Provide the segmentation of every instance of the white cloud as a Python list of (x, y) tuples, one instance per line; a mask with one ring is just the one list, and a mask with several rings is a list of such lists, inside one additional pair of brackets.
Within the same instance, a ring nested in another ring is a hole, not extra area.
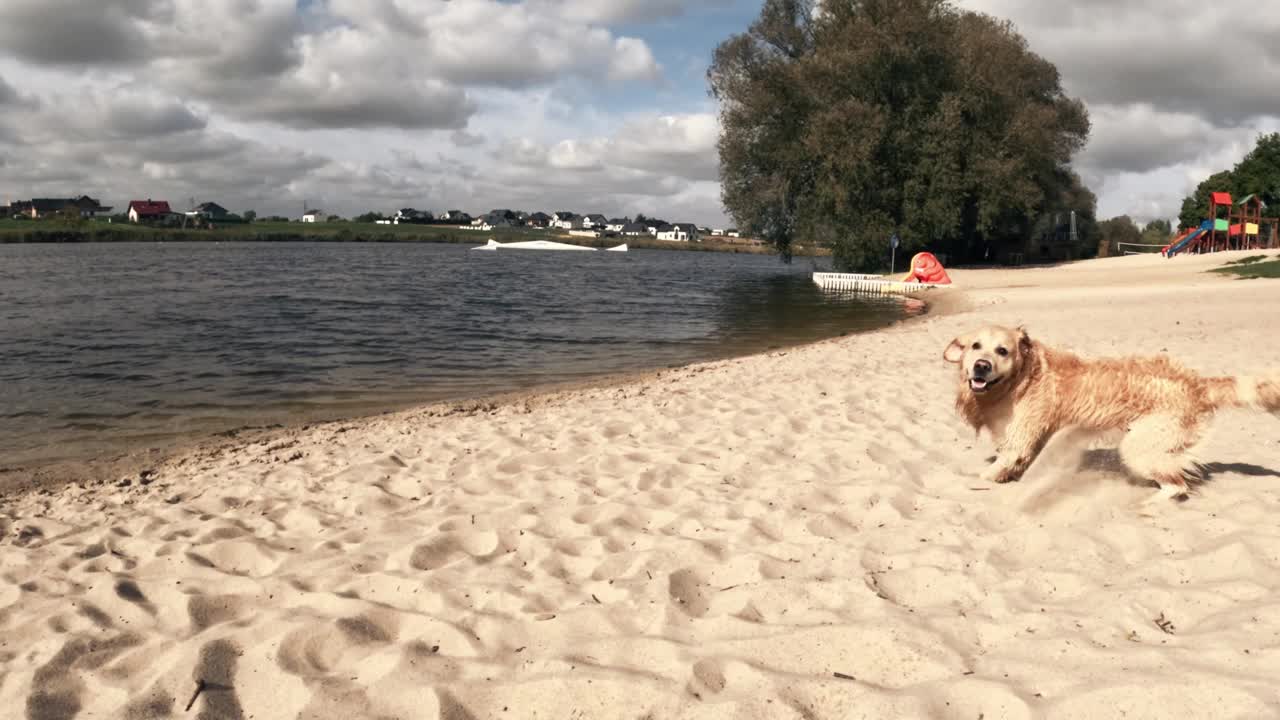
[(1259, 11), (1260, 6), (1250, 0), (1219, 0), (1210, 4), (1193, 0), (1078, 0), (1066, 3), (1031, 0), (960, 0), (961, 6), (1012, 20), (1034, 50), (1058, 66), (1067, 90), (1087, 102), (1094, 125), (1091, 141), (1079, 160), (1080, 172), (1099, 196), (1099, 215), (1129, 214), (1140, 221), (1177, 216), (1182, 198), (1210, 174), (1229, 168), (1251, 148), (1257, 134), (1280, 128), (1280, 104), (1271, 88), (1280, 87), (1280, 47), (1273, 40), (1280, 32), (1280, 14)]
[(533, 5), (544, 7), (569, 19), (599, 24), (650, 22), (682, 16), (688, 9), (700, 6), (726, 4), (727, 0), (540, 0)]
[[(690, 2), (599, 3), (492, 0), (316, 0), (301, 11), (295, 0), (103, 0), (87, 13), (79, 0), (0, 0), (0, 158), (5, 164), (0, 191), (11, 198), (89, 192), (117, 205), (136, 197), (167, 198), (180, 205), (191, 197), (264, 213), (293, 213), (306, 201), (345, 215), (408, 204), (429, 208), (596, 206), (602, 209), (628, 202), (659, 212), (662, 198), (680, 198), (706, 174), (706, 158), (673, 135), (671, 149), (659, 148), (593, 97), (630, 90), (649, 96), (662, 81), (662, 66), (645, 40), (613, 29), (612, 24), (678, 17)], [(720, 216), (719, 200), (697, 210), (709, 220)], [(495, 147), (508, 155), (495, 161)]]

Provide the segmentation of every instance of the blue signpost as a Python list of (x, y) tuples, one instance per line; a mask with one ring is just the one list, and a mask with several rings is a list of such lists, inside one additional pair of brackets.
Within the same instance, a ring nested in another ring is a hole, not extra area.
[(895, 273), (896, 261), (896, 250), (900, 243), (897, 233), (893, 233), (890, 239), (891, 251), (891, 274)]

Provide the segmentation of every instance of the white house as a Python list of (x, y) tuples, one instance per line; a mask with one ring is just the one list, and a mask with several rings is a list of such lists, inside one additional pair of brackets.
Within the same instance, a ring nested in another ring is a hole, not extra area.
[(716, 228), (711, 230), (711, 235), (718, 236), (722, 237), (726, 235), (726, 230), (724, 229)]
[(636, 237), (650, 235), (649, 229), (644, 223), (627, 223), (618, 231), (622, 236)]
[(551, 227), (569, 230), (583, 228), (582, 218), (574, 213), (565, 211), (560, 211), (553, 214), (551, 223)]
[(670, 225), (664, 225), (657, 229), (655, 237), (659, 240), (678, 242), (694, 242), (698, 241), (698, 231), (695, 225), (688, 223), (677, 223)]
[(302, 222), (307, 223), (315, 223), (324, 219), (323, 210), (313, 209), (305, 212), (302, 216)]
[(694, 223), (675, 223), (671, 226), (676, 229), (678, 234), (682, 233), (685, 237), (683, 241), (694, 242), (700, 242), (702, 234), (701, 230)]
[(617, 218), (608, 220), (608, 221), (605, 227), (606, 231), (612, 233), (621, 233), (626, 226), (631, 223), (629, 218)]
[(666, 241), (672, 241), (687, 242), (687, 236), (683, 236), (675, 226), (671, 225), (663, 225), (656, 228), (654, 232), (654, 237), (659, 240)]
[(595, 213), (593, 214), (588, 214), (582, 217), (582, 227), (585, 229), (593, 229), (602, 228), (608, 224), (608, 219), (602, 214)]

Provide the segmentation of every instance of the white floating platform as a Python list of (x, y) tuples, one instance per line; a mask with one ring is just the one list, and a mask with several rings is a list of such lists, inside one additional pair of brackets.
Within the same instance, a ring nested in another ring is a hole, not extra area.
[[(490, 238), (486, 245), (472, 248), (473, 250), (494, 251), (501, 249), (530, 250), (537, 250), (595, 252), (596, 248), (544, 240), (526, 241), (503, 243), (499, 243)], [(612, 248), (607, 248), (606, 251), (617, 252), (627, 252), (626, 243)]]
[(822, 289), (830, 291), (871, 294), (898, 294), (903, 295), (949, 286), (945, 285), (902, 281), (879, 275), (843, 273), (813, 273), (813, 281)]

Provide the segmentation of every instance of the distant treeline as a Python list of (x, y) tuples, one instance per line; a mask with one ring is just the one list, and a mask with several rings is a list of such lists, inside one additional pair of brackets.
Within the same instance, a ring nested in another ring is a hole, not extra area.
[[(213, 229), (182, 229), (88, 222), (73, 225), (27, 221), (0, 223), (0, 244), (33, 243), (208, 242), (355, 242), (378, 243), (447, 243), (483, 245), (490, 237), (502, 242), (544, 238), (591, 247), (604, 248), (626, 243), (630, 248), (753, 254), (770, 254), (774, 251), (769, 247), (709, 241), (695, 243), (669, 242), (646, 238), (620, 237), (591, 238), (563, 236), (525, 230), (496, 228), (488, 233), (427, 225), (389, 226), (346, 223), (261, 223), (239, 224)], [(798, 248), (802, 255), (826, 255), (826, 251)]]

